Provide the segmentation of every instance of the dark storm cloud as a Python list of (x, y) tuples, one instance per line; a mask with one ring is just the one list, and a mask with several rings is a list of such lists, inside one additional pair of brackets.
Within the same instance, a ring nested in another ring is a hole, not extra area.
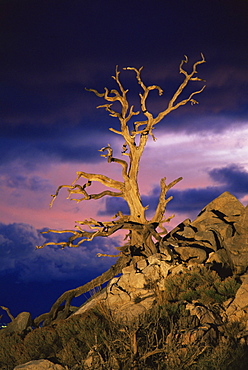
[(226, 167), (219, 168), (215, 168), (209, 171), (209, 174), (212, 179), (216, 182), (221, 184), (225, 184), (229, 191), (240, 196), (248, 194), (248, 172), (241, 166), (234, 164), (231, 165)]
[[(243, 42), (248, 34), (245, 12), (248, 7), (241, 1), (235, 2), (235, 8), (230, 1), (215, 1), (214, 12), (208, 1), (192, 1), (190, 5), (180, 1), (170, 3), (143, 1), (141, 7), (139, 1), (128, 1), (116, 7), (116, 3), (112, 1), (71, 2), (51, 1), (34, 2), (30, 0), (23, 1), (2, 1), (2, 17), (1, 22), (2, 40), (1, 75), (2, 85), (0, 94), (2, 123), (18, 125), (23, 123), (37, 125), (54, 124), (57, 131), (63, 118), (67, 121), (67, 125), (84, 121), (90, 115), (94, 114), (94, 98), (85, 97), (83, 87), (94, 87), (100, 90), (109, 83), (112, 85), (110, 77), (117, 63), (121, 66), (132, 65), (138, 66), (143, 65), (147, 71), (152, 70), (156, 73), (165, 74), (164, 82), (159, 79), (150, 83), (165, 83), (165, 94), (178, 85), (173, 78), (178, 78), (178, 65), (185, 52), (190, 58), (190, 63), (198, 59), (201, 51), (205, 53), (208, 63), (201, 67), (201, 76), (207, 80), (208, 88), (201, 99), (202, 110), (206, 112), (228, 111), (232, 102), (235, 112), (246, 105), (242, 98), (247, 81), (245, 77), (247, 54), (247, 48), (244, 48)], [(95, 130), (102, 129), (95, 121)]]
[(117, 244), (116, 239), (109, 239), (106, 243), (106, 239), (94, 239), (91, 243), (86, 243), (79, 248), (67, 248), (62, 250), (56, 246), (48, 246), (43, 249), (36, 249), (35, 247), (49, 241), (57, 242), (58, 241), (66, 241), (69, 234), (62, 235), (49, 233), (50, 234), (42, 234), (32, 226), (27, 224), (16, 223), (7, 225), (0, 223), (0, 250), (1, 256), (0, 275), (10, 274), (15, 274), (19, 282), (40, 281), (47, 282), (53, 280), (67, 280), (81, 278), (86, 278), (92, 269), (96, 273), (106, 269), (114, 262), (112, 260), (95, 257), (97, 253), (110, 253), (114, 254), (116, 252), (114, 248)]
[(10, 127), (4, 127), (1, 133), (0, 140), (0, 165), (19, 160), (26, 162), (33, 163), (37, 165), (47, 160), (70, 162), (81, 162), (85, 161), (90, 162), (95, 162), (99, 160), (99, 149), (108, 142), (107, 134), (103, 134), (94, 138), (90, 135), (91, 129), (75, 127), (66, 127), (62, 125), (56, 129), (53, 127), (46, 127), (40, 126), (36, 128), (31, 126), (21, 125), (15, 130)]
[(105, 198), (104, 209), (98, 211), (98, 215), (109, 215), (113, 217), (115, 215), (120, 211), (124, 214), (129, 214), (129, 209), (127, 204), (126, 201), (121, 198), (109, 197)]
[[(190, 188), (183, 190), (175, 190), (171, 189), (166, 197), (173, 196), (173, 199), (168, 204), (166, 209), (170, 212), (174, 212), (187, 214), (191, 217), (195, 217), (206, 205), (225, 191), (229, 191), (238, 198), (248, 194), (248, 172), (243, 168), (235, 164), (226, 167), (218, 168), (209, 171), (210, 178), (221, 185), (211, 186), (203, 188)], [(121, 210), (125, 214), (129, 214), (128, 206), (124, 200), (120, 198), (107, 198), (105, 202), (105, 209), (99, 212), (99, 215), (112, 215), (112, 216)], [(157, 206), (160, 192), (160, 188), (155, 186), (149, 195), (142, 196), (142, 201), (144, 206), (150, 205), (147, 212), (149, 214), (154, 212)]]
[(226, 191), (225, 187), (216, 187), (212, 187), (200, 188), (194, 188), (186, 189), (181, 191), (177, 190), (171, 190), (168, 194), (169, 196), (173, 195), (173, 201), (169, 202), (167, 207), (168, 211), (176, 212), (181, 213), (188, 214), (192, 219), (192, 215), (196, 216), (205, 206), (225, 191)]
[(168, 210), (184, 213), (199, 211), (206, 205), (222, 193), (228, 191), (234, 195), (238, 198), (242, 197), (248, 193), (248, 172), (243, 168), (235, 164), (233, 164), (228, 166), (220, 168), (216, 168), (209, 171), (209, 175), (214, 181), (220, 185), (213, 186), (204, 188), (194, 188), (186, 189), (181, 191), (172, 189), (168, 194), (173, 196), (173, 200), (168, 204)]

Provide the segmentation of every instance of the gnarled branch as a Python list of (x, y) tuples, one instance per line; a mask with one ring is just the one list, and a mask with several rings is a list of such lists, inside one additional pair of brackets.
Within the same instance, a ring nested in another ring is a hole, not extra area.
[(11, 320), (12, 321), (15, 319), (13, 315), (11, 313), (9, 309), (10, 308), (8, 308), (4, 306), (0, 306), (0, 308), (4, 310), (4, 312), (5, 310), (7, 314)]
[(110, 178), (104, 175), (100, 174), (92, 174), (81, 171), (78, 171), (77, 174), (78, 175), (76, 179), (75, 179), (73, 183), (74, 183), (77, 181), (82, 177), (87, 179), (90, 181), (96, 181), (101, 183), (107, 187), (109, 187), (117, 189), (122, 191), (124, 186), (123, 182), (117, 181)]
[[(77, 172), (77, 177), (71, 185), (60, 185), (52, 196), (52, 199), (50, 203), (51, 208), (59, 193), (62, 188), (67, 188), (69, 194), (67, 198), (78, 202), (85, 200), (95, 199), (99, 199), (107, 195), (117, 197), (122, 197), (124, 193), (122, 193), (124, 185), (123, 183), (112, 179), (106, 176), (99, 174), (90, 174), (85, 172), (79, 171), (81, 172)], [(93, 180), (101, 183), (107, 187), (115, 188), (116, 189), (121, 190), (121, 192), (115, 192), (108, 190), (103, 191), (97, 194), (88, 194), (85, 188), (91, 186)], [(79, 184), (75, 184), (81, 177), (88, 179), (88, 182), (82, 186)], [(76, 199), (71, 197), (72, 194), (82, 194), (84, 198)], [(125, 166), (124, 161), (116, 160), (116, 162), (120, 163), (124, 168)]]
[(113, 157), (113, 150), (110, 145), (109, 143), (107, 146), (100, 149), (99, 151), (102, 152), (108, 152), (105, 154), (100, 155), (108, 159), (108, 163), (114, 162), (120, 164), (123, 168), (122, 175), (124, 180), (126, 178), (127, 174), (128, 167), (128, 163), (124, 160), (123, 160)]

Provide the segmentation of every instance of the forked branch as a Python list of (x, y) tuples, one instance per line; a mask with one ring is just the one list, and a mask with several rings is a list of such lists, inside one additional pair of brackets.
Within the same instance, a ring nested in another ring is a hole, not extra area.
[[(69, 194), (67, 198), (78, 202), (85, 200), (95, 199), (99, 199), (105, 196), (122, 197), (123, 195), (122, 190), (124, 185), (123, 183), (112, 179), (106, 176), (99, 174), (90, 174), (85, 172), (79, 171), (81, 172), (77, 172), (77, 177), (71, 185), (60, 185), (52, 196), (52, 201), (49, 203), (51, 208), (59, 193), (62, 188), (67, 188)], [(96, 194), (88, 194), (86, 188), (92, 185), (92, 181), (96, 181), (101, 183), (107, 187), (115, 188), (121, 192), (117, 192), (106, 190)], [(88, 179), (88, 182), (83, 185), (77, 184), (75, 183), (82, 177)], [(84, 197), (75, 199), (70, 197), (73, 194), (80, 194)], [(126, 161), (121, 161), (117, 163), (123, 162), (121, 166), (125, 167), (124, 162)], [(122, 170), (125, 171), (125, 168)]]
[(176, 103), (177, 100), (190, 81), (199, 81), (204, 82), (205, 80), (194, 76), (198, 73), (197, 68), (197, 66), (203, 63), (205, 63), (205, 59), (203, 54), (201, 52), (201, 55), (202, 59), (193, 64), (192, 71), (193, 72), (189, 73), (183, 69), (184, 64), (188, 63), (188, 59), (185, 55), (185, 59), (181, 61), (179, 68), (179, 72), (183, 74), (185, 76), (184, 80), (180, 85), (177, 90), (174, 94), (171, 100), (170, 100), (166, 109), (158, 114), (158, 115), (154, 120), (154, 124), (158, 123), (159, 122), (168, 114), (172, 111), (188, 103), (189, 102), (192, 104), (198, 104), (198, 103), (194, 98), (193, 100), (193, 96), (200, 93), (205, 89), (206, 85), (204, 85), (201, 89), (194, 92), (189, 95), (189, 97)]

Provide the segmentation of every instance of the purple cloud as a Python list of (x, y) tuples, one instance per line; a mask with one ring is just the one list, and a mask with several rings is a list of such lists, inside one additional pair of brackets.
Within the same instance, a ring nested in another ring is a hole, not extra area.
[(226, 185), (229, 191), (240, 196), (248, 194), (248, 173), (243, 167), (236, 164), (231, 164), (231, 165), (224, 167), (219, 168), (215, 168), (209, 171), (210, 176), (215, 182)]
[[(228, 191), (239, 198), (247, 194), (248, 192), (248, 172), (242, 167), (233, 163), (232, 165), (226, 167), (218, 168), (209, 171), (210, 177), (216, 182), (220, 184), (216, 186), (208, 186), (204, 188), (190, 188), (182, 190), (171, 189), (166, 197), (173, 196), (173, 200), (168, 203), (167, 208), (168, 212), (173, 212), (187, 214), (191, 218), (196, 216), (206, 205), (225, 191)], [(105, 209), (98, 212), (99, 215), (114, 215), (120, 210), (125, 214), (129, 214), (128, 208), (126, 202), (119, 198), (108, 198), (105, 202)], [(147, 212), (148, 216), (152, 214), (156, 209), (160, 192), (160, 187), (154, 187), (150, 194), (142, 196), (143, 205), (145, 206), (149, 205), (149, 208)]]

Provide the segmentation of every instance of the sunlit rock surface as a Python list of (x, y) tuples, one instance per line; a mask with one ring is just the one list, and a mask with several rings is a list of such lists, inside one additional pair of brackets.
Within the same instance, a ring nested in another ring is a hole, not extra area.
[(15, 370), (64, 370), (66, 369), (62, 366), (58, 364), (55, 364), (48, 360), (44, 359), (39, 359), (41, 360), (36, 360), (28, 362), (24, 364), (16, 366), (14, 369)]

